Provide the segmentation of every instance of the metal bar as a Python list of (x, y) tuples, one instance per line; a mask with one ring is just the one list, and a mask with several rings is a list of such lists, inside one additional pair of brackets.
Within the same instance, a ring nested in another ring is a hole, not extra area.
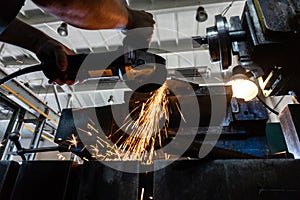
[[(43, 131), (43, 135), (47, 136), (49, 138), (54, 139), (54, 135), (52, 135), (52, 134), (45, 131)], [(52, 142), (53, 142), (53, 141), (52, 140)]]
[(233, 41), (244, 40), (246, 36), (246, 32), (242, 30), (236, 30), (234, 31), (230, 31), (229, 34), (231, 40)]
[(179, 35), (180, 31), (179, 28), (179, 24), (178, 13), (176, 12), (174, 12), (175, 23), (176, 31), (176, 36), (175, 41), (176, 39), (176, 44), (178, 47), (179, 43)]
[(23, 160), (27, 160), (24, 154), (34, 154), (44, 152), (58, 151), (61, 152), (69, 152), (68, 148), (67, 148), (60, 146), (54, 146), (52, 147), (43, 147), (31, 149), (25, 149), (23, 148), (19, 150), (15, 151), (7, 152), (11, 155), (17, 156), (17, 155), (22, 157)]
[(63, 148), (59, 146), (56, 146), (52, 147), (44, 147), (32, 149), (24, 149), (21, 151), (17, 153), (19, 153), (23, 154), (30, 153), (47, 152), (52, 151), (66, 151), (67, 153), (67, 148)]
[(255, 32), (254, 26), (252, 22), (251, 17), (248, 11), (247, 10), (244, 14), (247, 22), (249, 25), (248, 27), (250, 32), (250, 35), (254, 45), (257, 46), (259, 43), (257, 38)]
[(38, 119), (34, 118), (36, 119), (18, 119), (21, 120), (23, 123), (27, 123), (36, 124), (34, 123), (39, 122), (39, 120), (44, 120), (42, 119)]
[(57, 89), (56, 85), (53, 85), (53, 88), (54, 94), (58, 108), (60, 113), (62, 112), (62, 110), (58, 95)]
[[(46, 119), (44, 118), (46, 117), (40, 116), (39, 119), (43, 119), (44, 120), (39, 120), (38, 124), (36, 125), (32, 140), (31, 139), (30, 149), (38, 148), (40, 140), (42, 134)], [(34, 160), (36, 155), (35, 153), (28, 155), (28, 160)], [(47, 112), (48, 111), (44, 112), (47, 113)]]

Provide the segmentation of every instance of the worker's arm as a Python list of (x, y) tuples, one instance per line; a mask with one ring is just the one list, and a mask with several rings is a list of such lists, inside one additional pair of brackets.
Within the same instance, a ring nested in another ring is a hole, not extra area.
[[(126, 8), (122, 0), (54, 0), (34, 0), (35, 3), (46, 11), (56, 16), (66, 22), (77, 27), (87, 29), (104, 29), (106, 28), (113, 29), (117, 28), (122, 29), (131, 29), (143, 27), (153, 27), (154, 23), (153, 16), (147, 12), (141, 11), (137, 11)], [(57, 41), (51, 38), (42, 32), (16, 19), (14, 19), (0, 36), (0, 40), (9, 43), (22, 47), (36, 53), (40, 59), (46, 58), (56, 60), (57, 67), (52, 70), (61, 70), (57, 73), (63, 72), (67, 70), (67, 55), (74, 53)], [(69, 82), (55, 78), (48, 77), (50, 82), (54, 81), (60, 84), (66, 83), (71, 84), (74, 82)], [(142, 35), (148, 43), (151, 37), (152, 31), (147, 31), (146, 36)]]
[(64, 21), (76, 27), (86, 29), (110, 29), (115, 28), (124, 29), (128, 29), (144, 27), (153, 27), (154, 23), (153, 17), (150, 13), (128, 9), (125, 5), (123, 0), (56, 0), (33, 0), (39, 7)]
[[(0, 34), (0, 41), (16, 45), (29, 50), (35, 53), (41, 60), (46, 59), (55, 59), (57, 66), (53, 66), (53, 68), (57, 67), (58, 70), (65, 71), (67, 68), (67, 59), (66, 55), (74, 54), (72, 51), (57, 41), (53, 39), (47, 35), (33, 27), (17, 19), (13, 20), (2, 34)], [(49, 80), (54, 81), (60, 84), (64, 84), (60, 79)]]

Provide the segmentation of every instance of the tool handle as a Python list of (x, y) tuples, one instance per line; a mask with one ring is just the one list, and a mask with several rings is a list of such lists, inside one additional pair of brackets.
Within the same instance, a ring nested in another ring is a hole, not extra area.
[(58, 69), (55, 60), (43, 60), (41, 65), (43, 66), (42, 69), (43, 72), (48, 79), (53, 80), (57, 79), (58, 78), (62, 81), (71, 80), (75, 81), (81, 65), (85, 59), (88, 55), (89, 54), (77, 54), (75, 55), (68, 55), (67, 58), (67, 62), (68, 66), (66, 71), (63, 72)]

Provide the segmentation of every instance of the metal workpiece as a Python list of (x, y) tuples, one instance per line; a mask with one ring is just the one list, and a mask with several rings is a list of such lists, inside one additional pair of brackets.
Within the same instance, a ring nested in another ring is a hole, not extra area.
[(0, 161), (0, 199), (6, 200), (10, 199), (17, 175), (18, 175), (19, 165), (17, 162), (13, 161)]
[(289, 104), (279, 113), (279, 118), (282, 130), (285, 140), (288, 151), (293, 154), (296, 159), (300, 159), (300, 105), (298, 104)]
[[(131, 129), (126, 132), (124, 124), (127, 118), (135, 120), (141, 109), (141, 105), (146, 102), (150, 95), (149, 93), (125, 92), (125, 104), (106, 106), (93, 108), (71, 109), (64, 109), (61, 118), (55, 137), (55, 142), (70, 149), (74, 153), (89, 160), (100, 159), (95, 155), (99, 154), (106, 155), (106, 151), (112, 150), (108, 148), (120, 145), (129, 134)], [(180, 106), (186, 109), (180, 112), (177, 104), (178, 100), (176, 96), (171, 94), (168, 97), (169, 104), (168, 108), (172, 110), (168, 115), (169, 120), (168, 129), (162, 129), (162, 142), (167, 144), (170, 139), (165, 138), (167, 134), (171, 137), (178, 135), (185, 135), (189, 138), (193, 133), (197, 134), (197, 130), (199, 126), (210, 126), (212, 115), (212, 102), (211, 98), (218, 99), (227, 106), (229, 104), (231, 96), (231, 91), (229, 87), (220, 86), (202, 87), (198, 86), (190, 90), (184, 89), (186, 93), (179, 96), (180, 100)], [(225, 119), (221, 118), (219, 124), (212, 124), (216, 126), (224, 125)], [(200, 119), (197, 118), (199, 112), (195, 112), (196, 106), (200, 109)], [(100, 140), (106, 144), (102, 148)], [(98, 147), (97, 153), (95, 149), (96, 144)], [(182, 122), (183, 118), (183, 114), (185, 122)], [(223, 98), (225, 102), (222, 102)], [(178, 131), (179, 127), (181, 131)], [(195, 104), (195, 106), (190, 106)]]
[[(300, 190), (300, 175), (299, 170), (300, 164), (299, 160), (279, 159), (260, 160), (254, 159), (245, 160), (242, 159), (238, 160), (217, 160), (213, 161), (201, 160), (193, 160), (177, 161), (165, 168), (154, 172), (154, 195), (153, 199), (157, 200), (166, 199), (182, 200), (183, 199), (222, 199), (226, 200), (255, 199), (291, 199), (295, 200), (299, 198)], [(158, 167), (168, 161), (156, 161), (154, 165)]]
[[(181, 96), (175, 96), (170, 94), (168, 98), (170, 108), (168, 129), (161, 131), (169, 137), (162, 136), (162, 146), (167, 145), (172, 141), (173, 146), (169, 149), (168, 154), (175, 154), (177, 152), (176, 156), (191, 157), (198, 157), (199, 148), (187, 147), (191, 154), (177, 155), (182, 149), (188, 137), (196, 137), (193, 141), (200, 144), (207, 135), (211, 136), (221, 134), (221, 140), (217, 144), (218, 148), (223, 148), (224, 152), (220, 149), (217, 158), (222, 158), (225, 154), (231, 158), (237, 158), (251, 155), (255, 157), (263, 157), (267, 155), (267, 142), (265, 138), (265, 125), (268, 118), (266, 110), (259, 101), (244, 102), (240, 99), (236, 105), (238, 110), (233, 113), (231, 109), (228, 109), (224, 119), (221, 124), (217, 124), (211, 123), (212, 113), (211, 107), (212, 105), (211, 98), (223, 98), (227, 99), (225, 103), (228, 108), (230, 108), (231, 92), (230, 87), (220, 88), (224, 86), (204, 87), (194, 86), (193, 91), (184, 90), (186, 93)], [(67, 109), (63, 110), (61, 120), (56, 133), (55, 142), (71, 151), (85, 160), (101, 160), (106, 159), (105, 155), (114, 148), (118, 147), (130, 133), (124, 129), (124, 120), (129, 117), (134, 120), (134, 116), (140, 112), (138, 106), (143, 104), (149, 98), (149, 94), (133, 92), (125, 92), (125, 104), (92, 108), (74, 109)], [(196, 95), (197, 102), (200, 112), (200, 118), (195, 124), (194, 120), (199, 113), (195, 113), (195, 107), (191, 106), (187, 106), (184, 113), (180, 113), (176, 104), (180, 98), (180, 106), (191, 105), (191, 100), (192, 96), (191, 91)], [(231, 154), (225, 150), (231, 150), (237, 154)], [(185, 123), (181, 122), (184, 115)], [(161, 148), (158, 144), (155, 149)], [(173, 85), (178, 81), (173, 81)], [(249, 155), (242, 155), (244, 153)]]
[[(241, 100), (237, 100), (236, 105), (236, 110), (232, 109), (230, 104), (232, 93), (231, 88), (227, 86), (202, 87), (202, 86), (193, 85), (190, 89), (184, 89), (182, 94), (177, 96), (170, 93), (168, 97), (170, 112), (168, 116), (168, 127), (166, 130), (162, 129), (161, 146), (156, 145), (154, 149), (159, 150), (166, 146), (171, 142), (173, 146), (168, 148), (165, 152), (171, 155), (197, 158), (206, 136), (211, 137), (211, 136), (220, 134), (220, 140), (216, 142), (217, 151), (213, 151), (214, 158), (243, 158), (264, 157), (268, 156), (267, 142), (265, 136), (265, 127), (268, 116), (266, 109), (260, 102), (256, 100), (248, 102)], [(151, 94), (132, 92), (125, 92), (125, 104), (92, 108), (74, 109), (67, 109), (63, 110), (61, 120), (57, 130), (55, 141), (59, 145), (68, 149), (85, 160), (105, 160), (107, 153), (116, 148), (129, 136), (130, 132), (124, 128), (124, 120), (129, 117), (134, 120), (136, 115), (140, 112), (139, 106), (146, 102), (149, 98)], [(218, 99), (224, 97), (227, 109), (223, 119), (219, 119), (220, 124), (211, 123), (213, 113), (211, 109), (212, 103), (212, 99)], [(170, 82), (174, 87), (174, 92), (183, 86), (181, 81), (171, 80)], [(195, 106), (190, 106), (192, 98), (196, 98), (200, 112), (195, 112)], [(183, 113), (178, 110), (177, 104), (180, 100), (180, 107), (187, 107)], [(188, 146), (183, 145), (190, 137), (194, 138)], [(108, 159), (121, 159), (117, 157), (108, 157)], [(182, 120), (183, 115), (185, 120), (183, 124)], [(200, 118), (196, 118), (200, 113)], [(195, 119), (199, 120), (195, 123)]]
[[(267, 112), (263, 105), (258, 101), (245, 102), (241, 100), (237, 101), (237, 110), (228, 109), (226, 117), (222, 126), (209, 127), (211, 116), (210, 106), (211, 106), (210, 97), (216, 98), (218, 96), (226, 95), (227, 99), (227, 105), (230, 109), (230, 105), (231, 93), (229, 87), (226, 93), (217, 86), (210, 89), (209, 91), (207, 87), (202, 87), (194, 88), (193, 92), (196, 93), (201, 115), (197, 126), (193, 126), (188, 122), (193, 120), (197, 113), (194, 112), (194, 107), (191, 107), (184, 115), (186, 122), (178, 129), (182, 117), (175, 106), (178, 98), (180, 98), (182, 104), (189, 105), (191, 96), (189, 96), (191, 91), (185, 90), (186, 94), (177, 98), (173, 96), (169, 96), (170, 107), (173, 111), (169, 116), (169, 126), (167, 131), (169, 138), (163, 138), (163, 145), (173, 141), (174, 145), (169, 153), (180, 150), (182, 145), (179, 141), (184, 141), (186, 137), (191, 137), (195, 132), (196, 136), (194, 140), (195, 144), (199, 143), (201, 148), (201, 142), (206, 135), (213, 135), (221, 132), (221, 137), (215, 146), (221, 149), (213, 152), (214, 158), (226, 158), (265, 157), (269, 155), (268, 144), (265, 135), (266, 122), (268, 118)], [(137, 103), (140, 104), (149, 98), (149, 94), (141, 93), (125, 92), (125, 100), (128, 104), (115, 105), (95, 108), (75, 109), (67, 109), (63, 111), (60, 125), (57, 131), (55, 142), (69, 149), (74, 153), (85, 159), (90, 160), (97, 159), (95, 155), (105, 155), (110, 149), (105, 147), (101, 147), (97, 142), (100, 136), (111, 146), (120, 144), (123, 140), (119, 140), (124, 134), (124, 130), (120, 130), (123, 124), (124, 120), (133, 109), (137, 107)], [(191, 147), (187, 148), (188, 153), (181, 156), (185, 157), (198, 157), (199, 148), (194, 148), (192, 142)], [(77, 146), (71, 143), (73, 137), (77, 143)], [(112, 133), (115, 133), (113, 137), (105, 138)], [(98, 150), (92, 147), (98, 145)], [(176, 143), (171, 139), (176, 138)]]
[(78, 188), (79, 182), (79, 169), (76, 163), (69, 161), (23, 161), (20, 167), (15, 183), (12, 193), (11, 200), (32, 199), (32, 200), (45, 199), (58, 199), (56, 200), (74, 199), (77, 195)]
[[(82, 143), (82, 139), (81, 139), (84, 135), (80, 137), (79, 138), (79, 133), (80, 133), (77, 129), (75, 121), (76, 119), (77, 118), (73, 117), (73, 113), (72, 109), (63, 109), (62, 114), (59, 125), (58, 126), (54, 140), (55, 144), (56, 143), (63, 148), (67, 148), (68, 149), (75, 154), (82, 158), (85, 158), (89, 160), (93, 160), (91, 153), (85, 148), (85, 144)], [(78, 117), (77, 122), (81, 120), (85, 124), (81, 128), (85, 128), (87, 125), (90, 115), (85, 115), (82, 111), (80, 118), (77, 114)], [(91, 113), (94, 108), (87, 108), (84, 110), (91, 110)], [(96, 143), (94, 139), (93, 144)], [(82, 133), (85, 134), (87, 133)]]

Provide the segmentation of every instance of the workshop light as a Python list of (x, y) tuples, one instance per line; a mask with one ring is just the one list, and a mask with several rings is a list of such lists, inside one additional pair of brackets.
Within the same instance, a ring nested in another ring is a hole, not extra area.
[(60, 36), (64, 37), (68, 36), (68, 28), (66, 23), (62, 23), (57, 29), (57, 32)]
[(234, 97), (246, 100), (244, 101), (249, 101), (255, 98), (257, 95), (259, 91), (258, 85), (247, 77), (244, 73), (241, 73), (241, 66), (237, 66), (236, 70), (233, 69), (233, 75), (230, 80), (226, 85), (231, 85), (232, 87), (233, 97)]
[(196, 13), (196, 20), (199, 22), (203, 22), (207, 20), (208, 16), (207, 12), (206, 12), (204, 8), (205, 7), (199, 6)]
[(114, 96), (112, 95), (110, 95), (108, 101), (108, 103), (113, 104), (114, 102)]

